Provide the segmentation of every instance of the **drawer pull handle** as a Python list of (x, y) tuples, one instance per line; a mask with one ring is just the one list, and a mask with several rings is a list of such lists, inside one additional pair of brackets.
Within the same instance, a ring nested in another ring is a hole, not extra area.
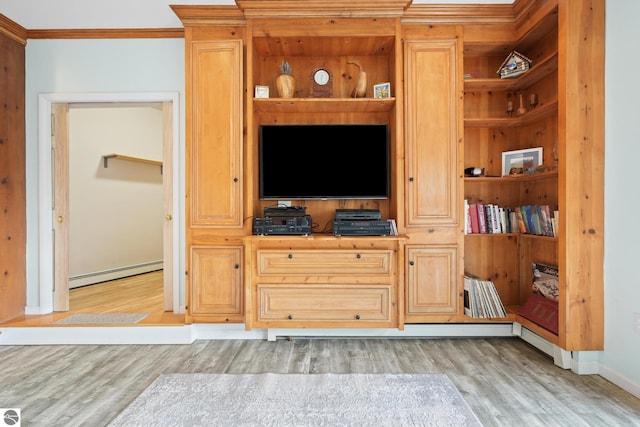
[(355, 317), (356, 320), (360, 320), (361, 318), (359, 314), (356, 314)]
[(292, 254), (288, 254), (287, 258), (288, 256), (288, 259), (292, 259), (293, 257), (293, 255)]
[(357, 259), (361, 259), (362, 255), (361, 257), (361, 254), (357, 254), (356, 257)]
[(294, 318), (293, 317), (290, 313), (290, 315), (287, 316), (289, 317), (286, 317), (290, 320)]

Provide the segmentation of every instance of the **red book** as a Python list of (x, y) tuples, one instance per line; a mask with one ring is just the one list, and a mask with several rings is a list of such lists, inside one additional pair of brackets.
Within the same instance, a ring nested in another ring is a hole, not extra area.
[(523, 317), (544, 328), (558, 335), (558, 303), (539, 294), (532, 294), (525, 304), (521, 308), (518, 314)]
[(479, 220), (478, 215), (477, 204), (472, 202), (469, 206), (469, 211), (471, 226), (471, 233), (472, 233), (476, 234), (480, 232), (479, 229)]

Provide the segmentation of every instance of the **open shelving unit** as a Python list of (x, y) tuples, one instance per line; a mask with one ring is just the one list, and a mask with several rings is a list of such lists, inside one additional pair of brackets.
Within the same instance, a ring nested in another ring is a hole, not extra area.
[[(554, 154), (558, 138), (558, 26), (556, 9), (537, 22), (530, 23), (531, 27), (520, 40), (515, 40), (507, 51), (515, 50), (534, 60), (529, 70), (515, 78), (468, 78), (464, 80), (465, 100), (465, 167), (484, 167), (488, 176), (464, 178), (465, 198), (470, 202), (485, 202), (513, 208), (523, 205), (550, 205), (556, 210), (559, 204), (559, 175)], [(494, 234), (466, 234), (465, 239), (465, 271), (494, 282), (511, 318), (556, 345), (561, 342), (557, 335), (517, 314), (532, 293), (531, 262), (541, 262), (558, 266), (558, 238), (517, 233), (499, 233)], [(501, 152), (543, 146), (543, 165), (546, 171), (529, 174), (502, 176)], [(468, 53), (465, 57), (465, 74), (495, 75), (505, 56), (505, 50), (482, 49), (475, 44), (478, 54)], [(508, 114), (506, 105), (509, 100), (517, 111), (519, 97), (527, 101), (532, 93), (538, 96), (539, 104), (535, 106), (524, 105), (527, 110), (523, 115)]]

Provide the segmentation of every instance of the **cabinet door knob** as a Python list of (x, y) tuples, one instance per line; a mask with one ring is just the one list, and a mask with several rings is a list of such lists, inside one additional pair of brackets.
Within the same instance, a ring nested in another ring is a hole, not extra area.
[(233, 180), (234, 183), (237, 183), (239, 180), (236, 176)]
[(414, 180), (413, 176), (412, 178), (411, 176), (409, 179), (409, 182), (413, 182)]
[(290, 313), (290, 315), (287, 316), (289, 317), (286, 317), (290, 320), (294, 318), (293, 317)]
[(234, 267), (234, 269), (239, 269), (240, 268), (239, 264), (235, 264)]
[(414, 261), (409, 261), (409, 265), (412, 266), (414, 265)]
[(361, 318), (359, 314), (356, 314), (355, 317), (356, 320), (360, 320), (360, 318)]
[(293, 257), (293, 255), (292, 254), (288, 254), (287, 258), (288, 256), (288, 259), (292, 259)]
[(361, 254), (357, 254), (356, 257), (357, 259), (361, 259), (362, 255), (361, 257)]

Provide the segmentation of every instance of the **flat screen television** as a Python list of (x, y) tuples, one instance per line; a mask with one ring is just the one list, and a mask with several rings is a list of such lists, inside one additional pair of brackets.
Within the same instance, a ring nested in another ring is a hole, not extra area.
[(385, 199), (389, 197), (390, 157), (388, 124), (304, 124), (302, 125), (261, 125), (259, 129), (259, 195), (262, 200), (349, 199)]

